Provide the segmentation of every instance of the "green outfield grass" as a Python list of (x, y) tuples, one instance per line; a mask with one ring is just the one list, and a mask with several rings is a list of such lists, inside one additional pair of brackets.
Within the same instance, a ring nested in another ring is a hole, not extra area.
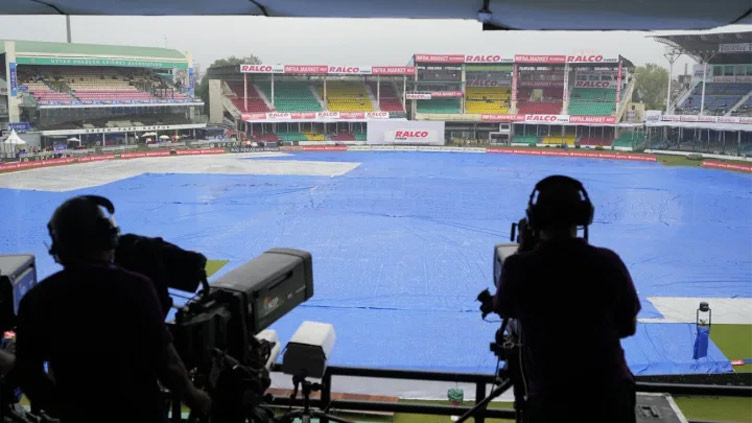
[(207, 277), (210, 277), (219, 270), (230, 261), (226, 260), (207, 260), (206, 268)]
[[(748, 359), (752, 359), (752, 325), (736, 325), (718, 324), (711, 327), (710, 335), (711, 339), (719, 348), (729, 360)], [(734, 367), (735, 371), (740, 372), (752, 372), (752, 365), (748, 365)]]

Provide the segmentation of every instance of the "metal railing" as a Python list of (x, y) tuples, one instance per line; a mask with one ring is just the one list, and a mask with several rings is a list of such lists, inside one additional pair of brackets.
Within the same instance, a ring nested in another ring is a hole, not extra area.
[[(378, 401), (362, 401), (339, 399), (332, 399), (332, 377), (340, 376), (442, 382), (465, 383), (475, 384), (475, 404), (483, 399), (488, 394), (487, 387), (495, 383), (496, 379), (493, 375), (487, 374), (456, 373), (413, 370), (381, 369), (329, 366), (322, 380), (322, 388), (320, 399), (311, 401), (313, 406), (328, 410), (369, 411), (451, 416), (464, 414), (471, 406), (453, 406), (382, 402)], [(752, 398), (752, 386), (709, 385), (644, 382), (636, 382), (636, 392), (663, 393), (675, 395), (718, 396)], [(475, 423), (484, 423), (486, 418), (515, 419), (515, 412), (511, 409), (489, 408), (478, 413), (475, 418)], [(288, 406), (302, 406), (302, 400), (279, 397), (274, 400), (273, 405)], [(281, 366), (277, 365), (273, 370), (281, 372)], [(692, 421), (689, 423), (711, 423), (703, 421)]]

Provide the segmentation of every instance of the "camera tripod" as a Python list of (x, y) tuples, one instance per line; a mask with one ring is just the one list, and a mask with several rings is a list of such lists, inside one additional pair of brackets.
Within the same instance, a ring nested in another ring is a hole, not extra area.
[(489, 395), (479, 402), (473, 407), (458, 418), (455, 423), (462, 423), (476, 416), (481, 410), (485, 410), (490, 402), (508, 390), (513, 384), (511, 379), (503, 376), (505, 370), (503, 369), (498, 372), (497, 378), (498, 386), (492, 390), (492, 391)]
[(294, 400), (300, 387), (303, 397), (303, 409), (289, 412), (279, 419), (279, 423), (290, 423), (294, 422), (296, 418), (300, 418), (303, 423), (310, 423), (312, 418), (316, 417), (320, 421), (327, 421), (339, 423), (353, 423), (351, 421), (327, 414), (325, 411), (312, 410), (310, 406), (310, 396), (312, 392), (320, 391), (323, 386), (319, 383), (314, 383), (307, 381), (303, 376), (293, 376), (294, 391), (291, 397)]
[[(490, 402), (501, 395), (512, 387), (515, 399), (514, 403), (515, 419), (517, 423), (521, 423), (524, 411), (525, 397), (524, 385), (519, 353), (521, 345), (520, 338), (520, 329), (517, 322), (505, 317), (495, 335), (495, 342), (490, 343), (490, 349), (499, 360), (504, 361), (504, 365), (497, 371), (495, 382), (496, 386), (487, 397), (481, 400), (473, 407), (461, 416), (455, 423), (463, 423), (487, 408)], [(478, 300), (485, 305), (480, 308), (485, 315), (490, 312), (487, 305), (491, 298), (487, 290), (478, 295)]]

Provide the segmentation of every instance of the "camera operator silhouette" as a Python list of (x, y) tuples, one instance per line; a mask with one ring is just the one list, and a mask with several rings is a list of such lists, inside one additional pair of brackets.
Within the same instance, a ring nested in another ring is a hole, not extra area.
[(116, 422), (165, 422), (167, 418), (166, 406), (159, 386), (159, 382), (184, 401), (199, 415), (207, 415), (211, 404), (210, 396), (194, 387), (172, 343), (154, 287), (150, 280), (139, 274), (130, 272), (113, 264), (113, 254), (118, 242), (119, 230), (112, 219), (103, 213), (102, 207), (111, 215), (114, 211), (114, 205), (105, 198), (97, 196), (80, 196), (68, 200), (56, 209), (48, 225), (52, 245), (49, 252), (64, 268), (42, 281), (24, 296), (19, 306), (15, 370), (23, 392), (31, 399), (33, 406), (61, 419), (63, 423)]
[[(521, 365), (526, 401), (523, 421), (530, 423), (635, 423), (635, 393), (633, 376), (626, 364), (619, 339), (633, 335), (636, 330), (636, 318), (640, 305), (629, 272), (617, 254), (610, 250), (589, 245), (587, 241), (587, 226), (592, 223), (594, 208), (582, 184), (577, 180), (564, 176), (551, 176), (539, 181), (531, 193), (526, 214), (530, 231), (520, 229), (521, 234), (532, 233), (539, 241), (509, 257), (504, 262), (493, 303), (495, 311), (503, 317), (516, 319), (521, 333)], [(585, 238), (577, 238), (577, 227), (584, 227)], [(521, 239), (521, 245), (530, 244)]]

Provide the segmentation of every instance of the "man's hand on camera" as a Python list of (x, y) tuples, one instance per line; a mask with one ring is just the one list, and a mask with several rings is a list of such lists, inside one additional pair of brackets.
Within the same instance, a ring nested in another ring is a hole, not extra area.
[(186, 399), (187, 404), (193, 413), (194, 413), (201, 418), (208, 417), (211, 410), (212, 402), (211, 398), (205, 391), (195, 388), (190, 391), (190, 393)]
[(481, 304), (479, 308), (482, 313), (482, 318), (484, 318), (493, 311), (493, 298), (487, 288), (478, 295), (477, 299)]

